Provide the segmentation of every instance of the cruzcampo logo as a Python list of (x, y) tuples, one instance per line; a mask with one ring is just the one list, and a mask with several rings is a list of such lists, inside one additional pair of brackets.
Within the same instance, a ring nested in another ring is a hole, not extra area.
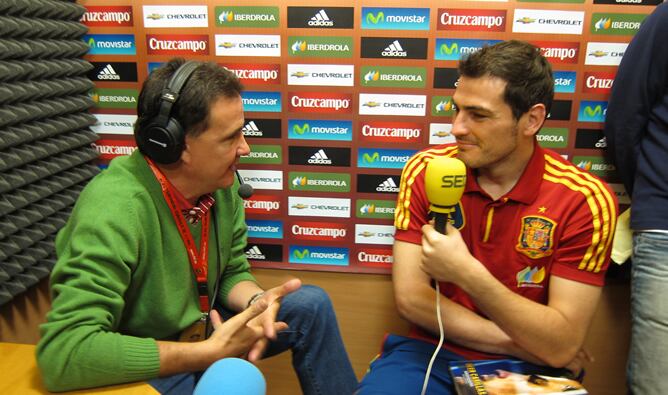
[(646, 14), (629, 14), (607, 13), (593, 13), (590, 25), (590, 31), (592, 34), (603, 35), (634, 35), (639, 29), (641, 24), (647, 16)]
[(566, 148), (568, 144), (568, 138), (569, 130), (566, 128), (547, 128), (543, 127), (537, 135), (537, 140), (542, 147), (549, 148)]
[(137, 89), (114, 89), (96, 88), (91, 92), (91, 97), (95, 103), (96, 108), (127, 109), (136, 109), (138, 94)]
[(360, 80), (363, 86), (376, 87), (420, 88), (426, 87), (426, 69), (422, 67), (401, 67), (375, 66), (363, 66), (360, 72)]
[(396, 202), (391, 200), (380, 200), (358, 199), (356, 202), (356, 218), (361, 218), (393, 219), (395, 210)]
[(303, 57), (351, 58), (353, 53), (353, 41), (352, 37), (327, 36), (290, 36), (288, 39), (288, 52), (290, 56)]
[(232, 6), (217, 6), (215, 9), (216, 27), (251, 27), (255, 28), (272, 27), (279, 27), (279, 8), (277, 7)]
[(431, 116), (450, 116), (454, 115), (455, 107), (451, 96), (433, 96), (431, 103)]
[(241, 156), (239, 162), (243, 164), (282, 164), (282, 147), (279, 145), (252, 145), (250, 154), (245, 156)]
[(289, 172), (289, 189), (299, 191), (311, 191), (334, 192), (350, 192), (350, 174), (334, 173), (299, 172), (298, 172)]
[(608, 178), (614, 175), (616, 170), (614, 165), (606, 162), (603, 157), (593, 156), (573, 156), (572, 162), (579, 168), (601, 177)]

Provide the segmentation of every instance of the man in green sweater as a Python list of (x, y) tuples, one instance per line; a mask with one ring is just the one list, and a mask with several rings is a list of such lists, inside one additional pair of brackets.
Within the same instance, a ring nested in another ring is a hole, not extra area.
[[(243, 202), (237, 193), (239, 186), (235, 176), (237, 159), (251, 151), (242, 134), (244, 122), (241, 86), (235, 75), (213, 63), (187, 62), (176, 58), (149, 75), (139, 96), (135, 134), (139, 149), (130, 156), (115, 158), (107, 169), (92, 180), (82, 192), (65, 227), (59, 233), (56, 242), (58, 261), (51, 275), (52, 309), (40, 329), (42, 336), (37, 348), (37, 358), (46, 386), (51, 392), (145, 380), (162, 393), (192, 393), (197, 373), (224, 357), (241, 357), (253, 362), (290, 348), (293, 352), (293, 364), (305, 394), (351, 394), (357, 382), (339, 333), (336, 318), (327, 295), (318, 287), (304, 286), (296, 278), (266, 292), (255, 282), (245, 255), (246, 237)], [(224, 322), (213, 306), (240, 313)], [(183, 337), (201, 342), (176, 341)]]

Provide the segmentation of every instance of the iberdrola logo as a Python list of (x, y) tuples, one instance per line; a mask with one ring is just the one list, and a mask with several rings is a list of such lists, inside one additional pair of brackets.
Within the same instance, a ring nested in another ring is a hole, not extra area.
[(369, 71), (364, 77), (364, 82), (367, 83), (371, 82), (372, 81), (378, 81), (380, 77), (380, 72), (375, 70), (371, 70), (373, 71)]
[(223, 11), (219, 16), (219, 22), (221, 23), (230, 22), (234, 21), (234, 13), (231, 11)]
[(295, 186), (305, 186), (307, 183), (307, 177), (303, 176), (304, 177), (295, 177), (292, 183)]
[(527, 266), (522, 270), (517, 273), (516, 278), (518, 287), (543, 287), (542, 283), (545, 278), (545, 270), (544, 266), (539, 269), (535, 267), (533, 268)]
[(305, 41), (296, 41), (291, 47), (292, 52), (294, 53), (301, 52), (305, 52), (307, 48), (307, 42)]
[(371, 214), (375, 213), (375, 205), (373, 204), (364, 204), (360, 209), (360, 213), (363, 214)]
[(577, 167), (584, 170), (589, 171), (592, 169), (592, 162), (590, 161), (580, 161), (577, 165)]
[(612, 20), (609, 18), (600, 18), (595, 24), (595, 29), (596, 31), (601, 30), (606, 30), (610, 28), (612, 24)]
[(440, 101), (435, 107), (436, 111), (439, 112), (445, 112), (452, 111), (453, 109), (453, 105), (451, 101), (447, 100), (448, 101)]

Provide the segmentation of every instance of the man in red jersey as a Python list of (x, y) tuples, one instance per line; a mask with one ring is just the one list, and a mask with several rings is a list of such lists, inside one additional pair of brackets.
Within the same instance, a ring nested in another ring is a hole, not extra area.
[[(554, 153), (539, 146), (536, 137), (549, 113), (554, 93), (551, 67), (538, 49), (525, 42), (507, 41), (480, 50), (461, 61), (459, 67), (460, 76), (453, 100), (456, 107), (452, 131), (457, 143), (426, 148), (409, 160), (403, 171), (396, 213), (393, 278), (396, 302), (401, 316), (413, 323), (408, 337), (391, 335), (386, 339), (381, 355), (371, 364), (369, 372), (358, 387), (358, 394), (418, 394), (422, 388), (426, 369), (439, 337), (433, 280), (440, 283), (440, 307), (445, 336), (444, 349), (440, 350), (428, 383), (429, 393), (448, 394), (454, 392), (447, 365), (450, 360), (517, 358), (536, 364), (579, 371), (589, 357), (582, 348), (586, 333), (598, 303), (608, 263), (617, 214), (615, 198), (606, 184)], [(427, 162), (438, 156), (457, 157), (467, 165), (467, 180), (463, 196), (444, 235), (436, 231), (430, 223), (429, 203), (425, 193), (425, 170)]]

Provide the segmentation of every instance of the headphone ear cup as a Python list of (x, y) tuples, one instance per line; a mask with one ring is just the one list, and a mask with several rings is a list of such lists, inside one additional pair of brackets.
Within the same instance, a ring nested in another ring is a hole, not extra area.
[(143, 131), (140, 131), (140, 137), (138, 140), (138, 145), (141, 151), (154, 161), (161, 164), (171, 164), (176, 162), (180, 159), (185, 143), (185, 134), (179, 122), (174, 118), (170, 118), (166, 126), (161, 126), (157, 124), (148, 125)]

